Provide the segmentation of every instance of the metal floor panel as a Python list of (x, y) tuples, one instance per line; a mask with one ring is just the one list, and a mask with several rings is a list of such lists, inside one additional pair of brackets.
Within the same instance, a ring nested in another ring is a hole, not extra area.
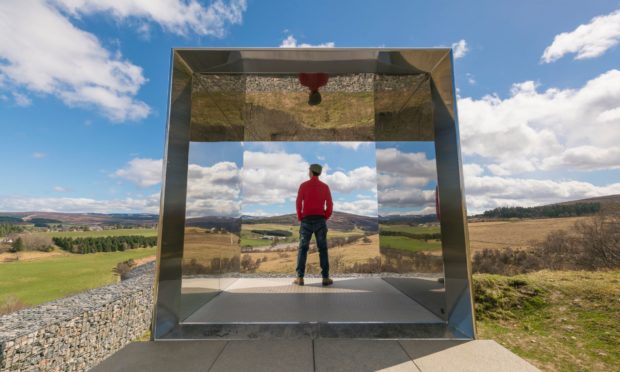
[(362, 323), (366, 322), (381, 323), (443, 323), (442, 320), (380, 278), (336, 278), (333, 286), (322, 287), (319, 279), (306, 278), (306, 286), (296, 286), (291, 284), (292, 278), (243, 278), (238, 280), (225, 291), (197, 310), (185, 320), (184, 324), (268, 323), (305, 323), (309, 322), (334, 323)]

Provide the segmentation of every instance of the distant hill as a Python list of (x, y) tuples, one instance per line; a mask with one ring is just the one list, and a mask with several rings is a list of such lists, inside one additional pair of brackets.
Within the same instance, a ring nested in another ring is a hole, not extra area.
[(382, 224), (423, 224), (428, 223), (439, 222), (435, 214), (428, 214), (426, 215), (395, 215), (379, 216), (379, 222)]
[(4, 223), (51, 223), (56, 224), (60, 223), (69, 224), (78, 224), (85, 225), (89, 224), (98, 225), (114, 225), (118, 224), (123, 225), (134, 225), (138, 226), (150, 224), (156, 224), (158, 221), (158, 214), (127, 214), (79, 213), (47, 212), (28, 211), (30, 212), (0, 212), (0, 223), (7, 221)]
[(223, 228), (228, 231), (235, 233), (240, 233), (241, 223), (241, 218), (237, 217), (208, 216), (207, 216), (200, 216), (202, 217), (187, 218), (185, 224), (186, 226), (206, 228), (206, 229), (215, 228), (219, 229)]
[[(378, 221), (377, 217), (372, 217), (359, 215), (338, 211), (334, 211), (331, 217), (327, 222), (328, 228), (331, 228), (339, 230), (351, 230), (356, 227), (368, 232), (378, 232)], [(267, 223), (289, 225), (299, 225), (296, 213), (283, 215), (264, 217), (251, 217), (247, 216), (243, 217), (243, 224), (252, 224)]]
[(613, 195), (598, 197), (583, 199), (558, 203), (555, 205), (569, 205), (579, 203), (600, 203), (602, 212), (615, 213), (620, 213), (620, 194), (615, 194), (617, 195)]
[(620, 213), (620, 195), (611, 195), (609, 196), (599, 197), (556, 203), (531, 207), (499, 207), (492, 210), (488, 210), (481, 214), (471, 217), (494, 218), (546, 218), (565, 217), (586, 216), (595, 214), (599, 212), (612, 213)]

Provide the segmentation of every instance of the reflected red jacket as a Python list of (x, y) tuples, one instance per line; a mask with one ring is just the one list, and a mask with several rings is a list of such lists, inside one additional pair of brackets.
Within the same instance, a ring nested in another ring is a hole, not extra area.
[(327, 220), (331, 217), (333, 209), (333, 204), (330, 190), (328, 185), (319, 180), (318, 176), (314, 176), (309, 180), (304, 182), (300, 185), (296, 201), (296, 207), (298, 220), (301, 221), (303, 217), (310, 215), (323, 215)]

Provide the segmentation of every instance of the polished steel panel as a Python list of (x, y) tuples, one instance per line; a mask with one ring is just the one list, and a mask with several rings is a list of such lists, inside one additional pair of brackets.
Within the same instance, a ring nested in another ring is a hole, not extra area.
[(185, 206), (187, 179), (187, 169), (189, 145), (189, 131), (191, 111), (191, 73), (178, 55), (173, 52), (170, 88), (169, 118), (167, 126), (161, 190), (160, 216), (158, 228), (158, 241), (155, 286), (155, 297), (154, 320), (152, 326), (152, 338), (156, 339), (161, 337), (179, 324), (181, 293), (181, 262), (183, 254), (183, 247), (185, 216)]
[[(448, 321), (447, 325), (453, 333), (475, 338), (475, 332), (467, 228), (451, 49), (302, 49), (270, 48), (266, 49), (174, 49), (173, 54), (170, 90), (169, 120), (167, 125), (157, 259), (156, 296), (152, 337), (157, 340), (191, 326), (181, 324), (190, 311), (182, 309), (182, 272), (189, 147), (190, 142), (237, 141), (434, 141), (441, 216), (442, 246), (445, 286), (417, 280), (393, 280), (391, 284), (424, 305), (424, 298), (428, 299), (426, 307)], [(324, 99), (332, 100), (333, 108), (328, 105), (309, 108), (304, 104), (306, 92), (294, 82), (299, 72), (323, 72), (329, 74), (333, 84), (324, 87)], [(212, 287), (215, 295), (236, 279), (220, 270)], [(185, 290), (189, 304), (197, 297), (191, 290)], [(346, 119), (333, 117), (348, 110), (350, 114)], [(342, 87), (348, 85), (354, 87), (351, 92), (343, 91)], [(326, 131), (316, 127), (317, 123), (328, 125)], [(370, 80), (370, 88), (362, 88)]]
[(444, 261), (447, 313), (449, 317), (449, 325), (469, 337), (476, 338), (473, 308), (473, 299), (471, 285), (471, 272), (466, 210), (458, 129), (458, 121), (456, 117), (456, 104), (453, 84), (451, 95), (447, 90), (446, 81), (453, 81), (452, 53), (438, 61), (432, 73), (432, 80), (431, 89), (434, 105), (434, 115), (435, 139), (440, 207), (442, 238)]

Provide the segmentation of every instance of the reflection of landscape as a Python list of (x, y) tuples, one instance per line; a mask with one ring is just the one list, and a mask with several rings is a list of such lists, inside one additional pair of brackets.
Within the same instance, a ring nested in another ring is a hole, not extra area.
[[(237, 272), (244, 273), (267, 273), (294, 274), (299, 240), (299, 225), (294, 214), (269, 217), (247, 217), (242, 223), (240, 233), (235, 227), (240, 219), (219, 217), (190, 219), (185, 229), (185, 244), (183, 262), (183, 271), (186, 276)], [(436, 273), (442, 271), (441, 243), (438, 223), (425, 221), (417, 216), (400, 216), (396, 218), (382, 218), (381, 224), (377, 225), (377, 218), (357, 215), (335, 211), (328, 223), (328, 242), (331, 272), (335, 274), (392, 272), (397, 273)], [(316, 243), (314, 236), (310, 244), (307, 266), (307, 274), (319, 274), (320, 270)]]
[(398, 75), (363, 73), (348, 74), (331, 74), (326, 85), (320, 88), (322, 99), (321, 105), (312, 106), (307, 104), (309, 89), (300, 83), (296, 74), (259, 75), (255, 74), (195, 74), (192, 88), (191, 141), (315, 141), (319, 140), (340, 141), (407, 140), (432, 140), (434, 136), (432, 122), (432, 107), (430, 95), (430, 80), (426, 74)]

